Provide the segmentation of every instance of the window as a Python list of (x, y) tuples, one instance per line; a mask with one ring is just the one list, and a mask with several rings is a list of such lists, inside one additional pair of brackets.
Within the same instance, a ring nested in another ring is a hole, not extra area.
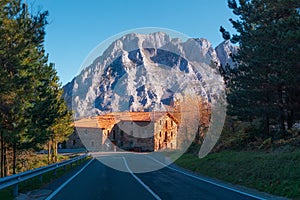
[(161, 131), (159, 134), (159, 137), (162, 137)]
[(171, 132), (171, 137), (173, 137), (173, 132)]
[(116, 136), (115, 132), (113, 132), (113, 140), (115, 140)]
[(166, 128), (168, 128), (168, 124), (166, 120), (165, 127)]
[(171, 121), (171, 125), (173, 128), (173, 121)]
[(166, 132), (165, 132), (165, 143), (167, 140), (168, 133)]
[(73, 147), (76, 143), (76, 140), (73, 140)]
[(162, 120), (160, 120), (160, 125), (162, 125)]
[(124, 133), (125, 132), (121, 131), (120, 136), (123, 137)]

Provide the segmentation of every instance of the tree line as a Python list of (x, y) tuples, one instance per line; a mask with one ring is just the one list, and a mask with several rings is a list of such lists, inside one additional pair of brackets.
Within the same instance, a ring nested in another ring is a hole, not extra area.
[(232, 35), (224, 28), (220, 28), (223, 38), (239, 45), (239, 49), (237, 54), (232, 56), (237, 66), (221, 66), (220, 69), (227, 87), (228, 114), (232, 120), (245, 122), (249, 125), (251, 129), (250, 133), (254, 136), (279, 139), (289, 137), (294, 124), (300, 120), (300, 31), (300, 0), (228, 0), (228, 6), (233, 12), (237, 19), (229, 19), (237, 33)]
[(47, 143), (48, 149), (48, 162), (55, 162), (57, 158), (57, 143), (65, 140), (68, 135), (74, 131), (71, 125), (72, 114), (68, 109), (62, 97), (62, 91), (58, 76), (53, 64), (48, 62), (48, 56), (45, 52), (44, 46), (45, 34), (45, 27), (47, 23), (48, 12), (29, 13), (27, 5), (18, 0), (0, 0), (0, 150), (0, 177), (8, 176), (11, 170), (13, 174), (17, 173), (17, 162), (18, 152), (25, 150), (39, 150), (44, 148)]

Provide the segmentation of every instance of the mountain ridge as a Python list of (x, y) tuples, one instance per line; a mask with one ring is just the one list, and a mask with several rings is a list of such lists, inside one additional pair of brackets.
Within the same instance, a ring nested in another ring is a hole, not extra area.
[(82, 70), (80, 74), (64, 86), (64, 96), (70, 109), (70, 106), (75, 112), (75, 118), (86, 116), (97, 115), (105, 112), (129, 110), (133, 111), (144, 110), (148, 111), (155, 110), (164, 110), (164, 106), (169, 104), (176, 99), (182, 98), (188, 90), (194, 93), (200, 95), (208, 100), (217, 95), (217, 91), (220, 90), (221, 86), (207, 88), (207, 82), (214, 81), (222, 86), (222, 81), (219, 76), (215, 75), (217, 70), (215, 65), (220, 65), (225, 66), (226, 63), (233, 64), (229, 54), (234, 52), (235, 48), (228, 42), (223, 42), (214, 49), (209, 41), (203, 38), (189, 39), (183, 42), (177, 38), (172, 38), (167, 34), (159, 32), (148, 34), (141, 34), (133, 33), (125, 35), (115, 41), (104, 51), (102, 55), (96, 58), (92, 64)]

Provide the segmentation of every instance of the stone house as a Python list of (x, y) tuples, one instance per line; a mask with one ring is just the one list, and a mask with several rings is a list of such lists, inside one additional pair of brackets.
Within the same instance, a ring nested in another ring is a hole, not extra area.
[(137, 151), (156, 151), (164, 149), (176, 149), (177, 145), (177, 138), (178, 122), (170, 113), (158, 112), (130, 112), (126, 113), (122, 113), (117, 115), (117, 122), (112, 129), (109, 135), (109, 139), (119, 148), (126, 150)]
[(98, 122), (98, 117), (92, 117), (90, 118), (86, 118), (78, 120), (74, 122), (75, 129), (74, 133), (69, 136), (69, 140), (67, 141), (66, 142), (66, 148), (69, 149), (85, 148), (89, 151), (98, 151), (102, 149), (102, 142), (103, 144), (102, 137), (102, 129), (99, 127)]
[(85, 146), (89, 151), (121, 149), (133, 151), (156, 151), (164, 149), (177, 149), (177, 139), (178, 121), (172, 114), (165, 112), (116, 112), (100, 116), (82, 119), (75, 122), (76, 132), (69, 137), (69, 141), (67, 143), (67, 148)]

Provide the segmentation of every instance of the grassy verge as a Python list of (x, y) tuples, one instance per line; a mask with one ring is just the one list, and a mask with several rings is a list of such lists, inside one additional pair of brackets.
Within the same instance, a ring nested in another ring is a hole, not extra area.
[[(46, 185), (50, 183), (60, 177), (68, 173), (75, 168), (83, 163), (88, 161), (91, 158), (89, 157), (82, 160), (77, 163), (76, 162), (71, 165), (67, 165), (66, 168), (62, 167), (55, 171), (57, 172), (51, 171), (44, 174), (43, 174), (42, 178), (39, 176), (20, 183), (19, 186), (19, 192), (22, 193), (26, 193), (26, 192), (41, 188)], [(9, 187), (2, 190), (0, 190), (0, 199), (10, 200), (14, 200), (13, 193), (13, 187)]]
[(224, 152), (210, 154), (204, 158), (200, 159), (194, 155), (186, 154), (179, 158), (175, 163), (180, 166), (199, 173), (235, 184), (241, 185), (276, 195), (296, 199), (300, 199), (300, 150), (288, 153), (272, 153), (248, 151), (247, 152), (227, 151), (222, 151)]

